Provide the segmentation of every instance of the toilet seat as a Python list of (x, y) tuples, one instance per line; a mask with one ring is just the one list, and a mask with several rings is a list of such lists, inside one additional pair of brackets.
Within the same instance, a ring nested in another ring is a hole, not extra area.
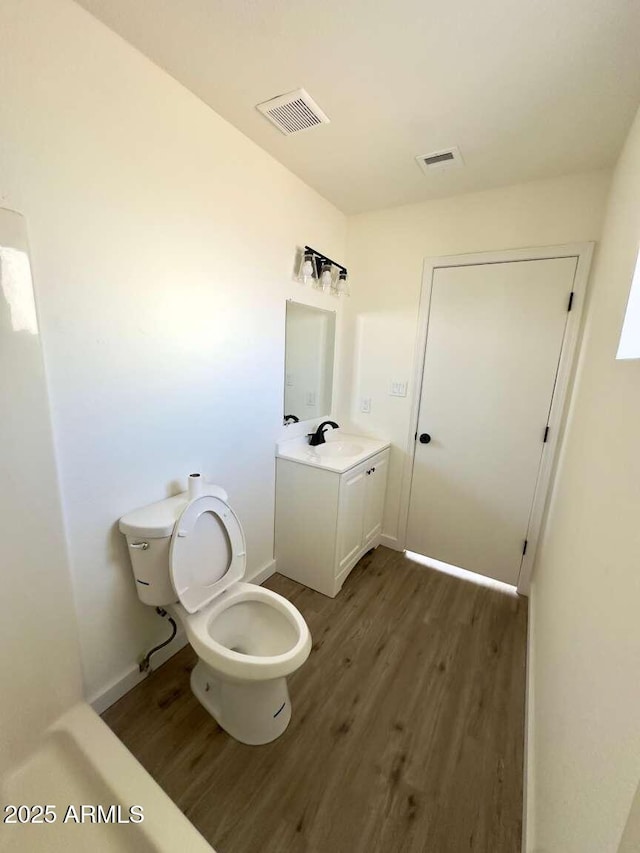
[[(292, 603), (274, 591), (251, 583), (236, 582), (215, 600), (194, 614), (190, 614), (178, 605), (173, 605), (173, 610), (184, 626), (189, 642), (199, 657), (220, 677), (247, 683), (285, 677), (300, 667), (308, 657), (311, 649), (311, 636), (307, 625), (302, 615)], [(291, 644), (277, 653), (248, 654), (236, 651), (215, 639), (213, 627), (218, 619), (236, 605), (253, 603), (274, 609), (278, 615), (289, 623), (291, 630)]]
[(227, 589), (244, 577), (246, 566), (246, 547), (244, 535), (239, 520), (229, 505), (220, 498), (212, 495), (203, 495), (193, 499), (187, 503), (176, 522), (171, 538), (169, 561), (171, 583), (180, 602), (188, 613), (193, 614), (199, 611)]

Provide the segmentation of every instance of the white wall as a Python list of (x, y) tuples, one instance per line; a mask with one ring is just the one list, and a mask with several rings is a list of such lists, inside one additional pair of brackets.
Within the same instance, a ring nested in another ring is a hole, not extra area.
[(2, 557), (2, 615), (0, 619), (0, 667), (2, 691), (0, 701), (0, 778), (29, 752), (45, 728), (81, 697), (80, 668), (76, 631), (62, 521), (62, 514), (55, 463), (45, 376), (27, 256), (27, 237), (23, 219), (17, 214), (0, 208), (0, 399), (3, 405), (0, 420), (0, 545)]
[[(352, 428), (392, 440), (392, 448), (384, 526), (388, 545), (404, 534), (398, 523), (403, 468), (409, 431), (415, 339), (424, 257), (596, 240), (600, 233), (602, 215), (610, 174), (599, 172), (525, 184), (350, 217), (348, 228), (348, 261), (353, 295), (346, 307), (344, 322), (345, 362), (354, 364), (349, 386), (350, 394), (343, 394), (339, 408), (349, 412)], [(405, 398), (388, 396), (391, 380), (409, 381), (409, 395)], [(362, 397), (372, 397), (371, 414), (362, 414), (358, 407)]]
[(333, 298), (303, 289), (291, 280), (295, 248), (308, 242), (340, 260), (345, 255), (345, 220), (343, 215), (103, 25), (69, 0), (3, 0), (0, 9), (0, 90), (0, 202), (24, 212), (29, 225), (80, 630), (87, 695), (91, 698), (129, 671), (143, 651), (166, 630), (152, 611), (138, 602), (122, 537), (115, 526), (121, 514), (180, 489), (190, 471), (199, 470), (227, 488), (247, 534), (249, 574), (270, 563), (273, 553), (274, 444), (282, 429), (285, 297), (293, 295), (320, 306), (336, 308)]
[[(591, 282), (591, 301), (574, 398), (551, 504), (546, 534), (539, 553), (532, 591), (531, 644), (533, 655), (533, 688), (529, 710), (529, 802), (527, 850), (549, 853), (616, 853), (640, 777), (640, 360), (616, 361), (615, 357), (640, 240), (640, 117), (631, 132), (614, 176), (601, 242)], [(640, 849), (639, 798), (627, 828), (624, 851)]]

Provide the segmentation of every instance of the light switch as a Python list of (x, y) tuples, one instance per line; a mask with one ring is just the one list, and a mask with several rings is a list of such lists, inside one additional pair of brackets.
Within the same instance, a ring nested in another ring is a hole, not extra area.
[(361, 399), (360, 409), (362, 413), (371, 413), (371, 398), (367, 397)]
[(406, 397), (407, 395), (408, 381), (392, 381), (390, 387), (390, 392), (389, 392), (391, 396)]
[(309, 406), (315, 406), (316, 404), (316, 396), (315, 392), (308, 392), (306, 395), (306, 405)]

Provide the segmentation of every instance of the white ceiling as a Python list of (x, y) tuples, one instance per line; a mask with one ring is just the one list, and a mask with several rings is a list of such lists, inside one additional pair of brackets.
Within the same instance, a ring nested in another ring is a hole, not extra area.
[[(631, 0), (196, 0), (77, 0), (347, 214), (539, 178), (605, 167), (614, 162), (640, 99), (640, 2)], [(255, 108), (256, 103), (300, 87), (305, 88), (330, 118), (332, 123), (289, 137), (282, 136)], [(414, 160), (414, 155), (458, 145), (467, 166), (426, 176)]]

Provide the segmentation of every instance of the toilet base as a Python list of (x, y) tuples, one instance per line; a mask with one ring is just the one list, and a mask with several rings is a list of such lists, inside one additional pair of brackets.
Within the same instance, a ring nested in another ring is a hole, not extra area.
[(291, 718), (291, 705), (285, 677), (270, 680), (244, 683), (227, 681), (220, 678), (200, 659), (191, 673), (191, 688), (197, 699), (227, 733), (240, 742), (251, 745), (259, 745), (268, 743), (276, 739), (285, 731)]

